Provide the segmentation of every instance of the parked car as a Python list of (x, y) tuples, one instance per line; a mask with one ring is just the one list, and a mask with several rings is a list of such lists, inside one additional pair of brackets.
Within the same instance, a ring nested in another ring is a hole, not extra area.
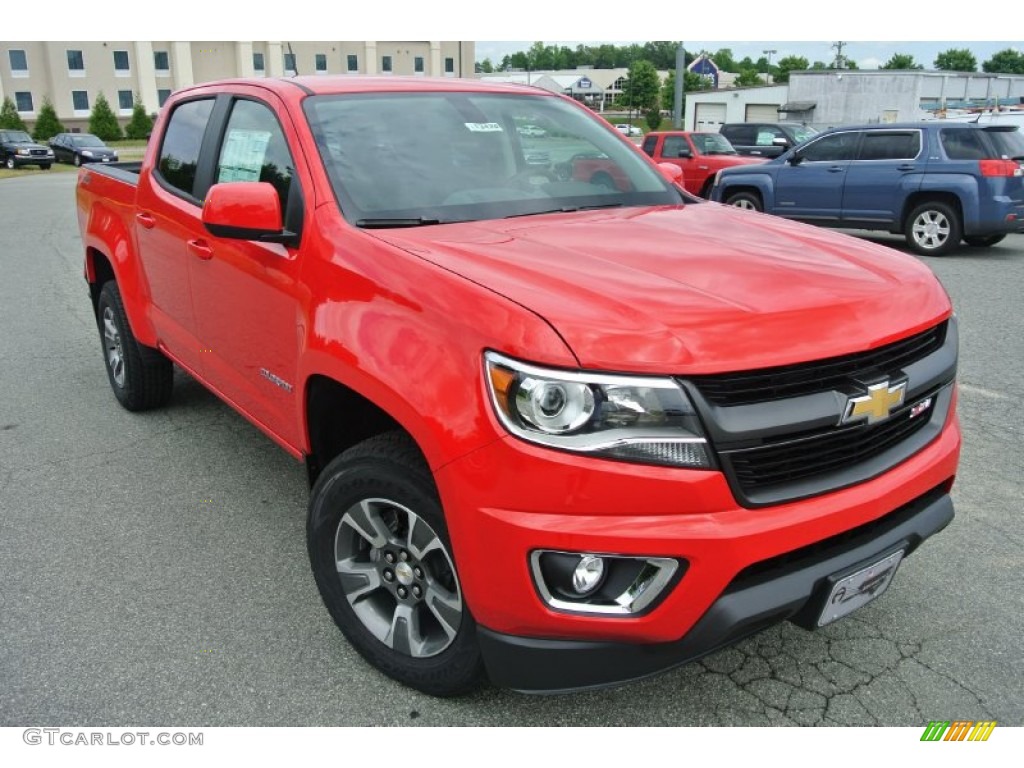
[[(171, 94), (156, 124), (153, 144), (142, 163), (91, 164), (79, 171), (76, 198), (84, 271), (113, 398), (130, 412), (159, 408), (172, 398), (177, 363), (307, 467), (311, 490), (305, 534), (312, 573), (327, 610), (355, 649), (384, 673), (431, 695), (454, 695), (474, 688), (483, 677), (518, 690), (564, 690), (627, 682), (684, 663), (787, 619), (810, 629), (832, 623), (883, 593), (901, 561), (955, 517), (951, 495), (961, 443), (956, 411), (957, 320), (941, 283), (919, 260), (874, 244), (715, 204), (696, 203), (677, 186), (678, 166), (655, 163), (585, 107), (531, 87), (463, 80), (311, 77), (206, 82)], [(613, 189), (528, 165), (513, 126), (540, 120), (585, 160), (613, 165), (624, 181)], [(163, 424), (112, 417), (102, 428), (104, 440)], [(235, 563), (209, 562), (196, 585), (241, 576)], [(941, 586), (924, 566), (909, 587), (929, 600)], [(248, 577), (273, 578), (257, 563)]]
[(538, 126), (529, 124), (521, 126), (517, 129), (520, 135), (527, 137), (543, 137), (547, 135), (547, 131)]
[(739, 155), (726, 138), (717, 133), (706, 132), (668, 131), (647, 133), (641, 149), (656, 162), (676, 165), (683, 170), (682, 184), (688, 192), (705, 198), (709, 197), (715, 174), (723, 168), (764, 163), (766, 159)]
[(617, 123), (614, 127), (625, 135), (630, 137), (643, 136), (644, 132), (639, 126), (627, 123)]
[(719, 173), (711, 194), (714, 200), (812, 223), (835, 227), (882, 230), (903, 234), (909, 247), (919, 254), (938, 256), (949, 253), (963, 240), (969, 245), (981, 247), (998, 244), (1007, 233), (1024, 231), (1024, 135), (1012, 125), (935, 122), (835, 128), (761, 166), (724, 169)]
[(100, 139), (92, 134), (82, 133), (60, 133), (51, 139), (50, 144), (57, 162), (66, 162), (78, 166), (86, 163), (97, 162), (107, 163), (118, 161), (118, 152), (109, 147)]
[(19, 166), (30, 165), (36, 165), (44, 170), (48, 170), (54, 161), (54, 153), (50, 148), (35, 142), (27, 132), (18, 130), (0, 130), (0, 161), (7, 168), (12, 170)]
[(769, 158), (776, 157), (816, 135), (817, 131), (800, 123), (728, 123), (721, 126), (719, 133), (726, 138), (740, 154)]

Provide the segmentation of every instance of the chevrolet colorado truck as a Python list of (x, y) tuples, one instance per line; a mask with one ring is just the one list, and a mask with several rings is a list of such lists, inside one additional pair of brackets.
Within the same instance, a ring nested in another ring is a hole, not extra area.
[[(886, 591), (902, 559), (953, 519), (951, 495), (961, 442), (956, 413), (957, 322), (941, 283), (914, 257), (841, 235), (692, 198), (674, 184), (679, 169), (658, 167), (610, 125), (569, 99), (523, 86), (421, 78), (298, 77), (215, 82), (179, 90), (165, 104), (141, 164), (90, 165), (78, 171), (77, 206), (88, 286), (112, 394), (131, 412), (160, 407), (171, 398), (175, 365), (201, 382), (307, 467), (311, 488), (306, 535), (313, 577), (328, 611), (353, 646), (377, 669), (434, 696), (464, 693), (483, 681), (526, 691), (556, 691), (623, 683), (682, 664), (786, 619), (812, 629), (840, 618)], [(555, 136), (553, 165), (581, 155), (606, 158), (627, 181), (619, 188), (563, 177), (525, 160), (518, 124)]]
[(669, 163), (678, 166), (683, 172), (681, 183), (689, 193), (708, 199), (716, 173), (725, 168), (743, 165), (753, 165), (764, 163), (765, 159), (740, 155), (727, 139), (719, 134), (710, 132), (667, 131), (648, 133), (644, 140), (641, 149), (657, 163)]

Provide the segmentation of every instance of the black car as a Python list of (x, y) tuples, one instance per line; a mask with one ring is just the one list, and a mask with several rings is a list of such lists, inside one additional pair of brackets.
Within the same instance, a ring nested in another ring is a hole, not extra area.
[(721, 126), (719, 133), (728, 139), (739, 154), (770, 158), (779, 156), (789, 149), (816, 135), (818, 131), (797, 123), (728, 123)]
[(114, 162), (118, 160), (117, 151), (105, 145), (103, 141), (92, 134), (80, 133), (61, 133), (53, 137), (50, 142), (57, 161), (71, 163), (77, 166), (92, 162)]
[(22, 165), (37, 165), (44, 170), (48, 170), (54, 161), (54, 152), (49, 148), (35, 142), (27, 132), (18, 130), (0, 130), (0, 161), (7, 168), (12, 170)]

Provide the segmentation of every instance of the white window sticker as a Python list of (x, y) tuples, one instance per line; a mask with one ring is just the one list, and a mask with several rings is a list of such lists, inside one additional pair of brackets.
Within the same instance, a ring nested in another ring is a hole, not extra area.
[(499, 123), (494, 122), (486, 123), (472, 123), (468, 122), (464, 124), (471, 132), (502, 132), (502, 128)]
[(263, 166), (267, 148), (271, 135), (269, 131), (231, 129), (225, 141), (220, 162), (218, 183), (244, 181), (258, 181)]

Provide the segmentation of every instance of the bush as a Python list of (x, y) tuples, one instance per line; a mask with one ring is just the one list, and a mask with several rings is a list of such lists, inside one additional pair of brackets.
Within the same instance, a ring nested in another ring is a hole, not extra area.
[(153, 124), (153, 120), (146, 112), (143, 104), (140, 98), (136, 95), (132, 116), (131, 120), (125, 128), (125, 134), (128, 139), (146, 139), (152, 131)]
[(57, 134), (65, 132), (65, 127), (59, 120), (55, 110), (49, 98), (44, 98), (43, 103), (33, 130), (33, 137), (36, 141), (44, 142), (52, 138)]
[(646, 123), (651, 131), (657, 131), (662, 122), (662, 118), (661, 111), (656, 104), (654, 107), (648, 110), (645, 114)]
[(100, 91), (95, 102), (89, 120), (89, 132), (95, 135), (103, 141), (114, 141), (122, 138), (122, 132), (116, 117), (104, 95)]
[(17, 130), (22, 130), (26, 132), (27, 128), (17, 111), (16, 105), (10, 97), (5, 97), (0, 108), (0, 129)]

